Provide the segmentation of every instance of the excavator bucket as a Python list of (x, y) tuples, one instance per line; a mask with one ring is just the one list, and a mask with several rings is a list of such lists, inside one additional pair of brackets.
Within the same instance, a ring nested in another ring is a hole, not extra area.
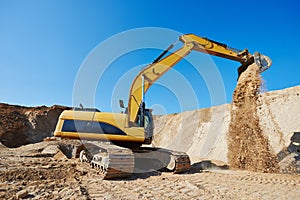
[(265, 71), (271, 67), (272, 63), (271, 59), (267, 56), (261, 54), (257, 52), (255, 52), (254, 55), (254, 60), (257, 65), (260, 66), (260, 73), (264, 72)]
[(261, 54), (257, 52), (255, 52), (253, 56), (246, 62), (242, 64), (243, 65), (238, 68), (238, 78), (248, 67), (248, 66), (254, 63), (256, 63), (260, 68), (259, 67), (259, 72), (261, 73), (265, 71), (271, 67), (272, 63), (271, 59), (267, 56)]

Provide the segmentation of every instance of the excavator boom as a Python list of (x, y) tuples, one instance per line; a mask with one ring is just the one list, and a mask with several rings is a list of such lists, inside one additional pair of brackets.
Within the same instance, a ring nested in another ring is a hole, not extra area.
[(185, 45), (174, 53), (166, 57), (159, 61), (153, 63), (149, 65), (138, 74), (134, 80), (131, 87), (130, 92), (128, 108), (129, 113), (128, 114), (129, 118), (129, 122), (135, 122), (140, 105), (143, 95), (151, 86), (154, 82), (162, 76), (173, 66), (177, 63), (184, 57), (188, 54), (189, 54), (193, 47), (193, 44), (188, 44), (186, 45)]
[(128, 117), (127, 121), (129, 127), (136, 122), (139, 111), (141, 112), (143, 109), (142, 104), (143, 100), (143, 96), (151, 86), (154, 82), (162, 76), (182, 59), (186, 56), (193, 50), (212, 55), (236, 61), (240, 62), (242, 64), (238, 70), (238, 75), (240, 76), (242, 72), (246, 70), (248, 66), (255, 62), (260, 66), (260, 71), (263, 72), (271, 66), (271, 60), (266, 56), (256, 53), (253, 55), (249, 53), (247, 49), (242, 51), (230, 47), (225, 44), (221, 43), (205, 38), (197, 36), (193, 34), (186, 34), (179, 37), (179, 41), (183, 42), (183, 46), (179, 49), (173, 53), (163, 58), (163, 56), (175, 45), (172, 45), (168, 48), (152, 63), (143, 69), (136, 77), (133, 82), (131, 86), (129, 97), (128, 108)]

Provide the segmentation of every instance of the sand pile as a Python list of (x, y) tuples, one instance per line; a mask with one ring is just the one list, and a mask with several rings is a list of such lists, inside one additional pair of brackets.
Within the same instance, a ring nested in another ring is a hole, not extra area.
[(229, 125), (228, 142), (228, 159), (229, 163), (232, 168), (243, 169), (254, 171), (267, 172), (274, 172), (278, 171), (278, 166), (275, 155), (270, 146), (268, 139), (264, 134), (262, 130), (257, 112), (259, 95), (262, 79), (259, 72), (259, 68), (256, 64), (252, 64), (241, 76), (233, 95), (233, 100), (231, 112), (231, 120)]
[(227, 141), (228, 125), (230, 121), (230, 105), (226, 104), (226, 105), (219, 106), (192, 111), (187, 111), (182, 113), (159, 116), (154, 116), (154, 140), (152, 144), (157, 147), (161, 147), (173, 150), (187, 152), (191, 158), (192, 162), (198, 162), (204, 159), (217, 160), (227, 162)]

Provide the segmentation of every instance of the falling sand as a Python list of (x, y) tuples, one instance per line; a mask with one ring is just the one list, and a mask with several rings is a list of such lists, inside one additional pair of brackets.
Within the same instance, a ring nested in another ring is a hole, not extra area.
[(267, 138), (263, 133), (259, 123), (259, 119), (257, 113), (257, 108), (259, 107), (258, 98), (262, 81), (259, 71), (259, 67), (255, 64), (251, 64), (248, 68), (240, 77), (236, 88), (233, 95), (233, 100), (231, 112), (231, 120), (229, 128), (228, 155), (228, 160), (231, 167), (235, 169), (242, 169), (259, 172), (278, 172), (278, 165), (275, 156), (272, 152)]

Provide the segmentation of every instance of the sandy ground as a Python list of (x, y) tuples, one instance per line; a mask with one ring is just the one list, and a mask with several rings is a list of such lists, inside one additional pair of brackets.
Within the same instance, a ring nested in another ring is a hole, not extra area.
[(54, 146), (58, 143), (52, 141), (23, 146), (16, 149), (9, 149), (0, 145), (0, 199), (17, 199), (17, 197), (23, 197), (29, 199), (300, 199), (300, 175), (267, 174), (244, 171), (228, 170), (216, 168), (211, 168), (207, 170), (201, 170), (194, 164), (189, 173), (176, 175), (171, 173), (155, 171), (143, 174), (134, 174), (130, 179), (116, 180), (103, 180), (96, 170), (92, 169), (84, 163), (80, 163), (78, 159), (68, 159), (55, 150), (53, 154), (44, 151), (45, 147)]

